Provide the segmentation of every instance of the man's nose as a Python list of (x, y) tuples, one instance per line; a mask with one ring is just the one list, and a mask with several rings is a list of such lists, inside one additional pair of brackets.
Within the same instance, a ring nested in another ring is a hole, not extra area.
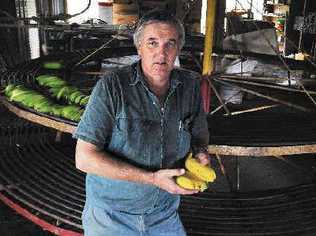
[(166, 56), (167, 54), (167, 50), (166, 46), (162, 45), (158, 47), (158, 55), (161, 56)]

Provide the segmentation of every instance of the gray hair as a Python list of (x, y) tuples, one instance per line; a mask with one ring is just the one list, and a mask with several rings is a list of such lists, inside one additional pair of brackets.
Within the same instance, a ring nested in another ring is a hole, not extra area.
[(153, 23), (163, 23), (168, 24), (174, 26), (178, 34), (180, 44), (179, 45), (180, 50), (181, 50), (185, 43), (185, 31), (183, 25), (178, 18), (171, 14), (167, 11), (161, 10), (154, 10), (145, 14), (138, 22), (137, 26), (133, 35), (133, 39), (135, 47), (137, 48), (140, 46), (141, 40), (142, 35), (145, 27), (146, 26)]

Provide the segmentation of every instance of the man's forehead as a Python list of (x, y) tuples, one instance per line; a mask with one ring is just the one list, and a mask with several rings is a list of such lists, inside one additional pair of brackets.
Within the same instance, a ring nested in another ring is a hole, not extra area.
[(179, 37), (178, 33), (175, 26), (171, 24), (157, 22), (146, 25), (144, 28), (143, 35), (146, 39), (153, 38), (151, 39), (158, 38), (161, 36), (165, 36), (169, 38), (171, 40), (177, 40)]

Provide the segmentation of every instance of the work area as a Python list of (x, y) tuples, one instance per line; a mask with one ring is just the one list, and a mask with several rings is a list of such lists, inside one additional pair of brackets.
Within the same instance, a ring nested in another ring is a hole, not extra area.
[(61, 236), (100, 235), (237, 236), (316, 236), (316, 2), (312, 0), (138, 0), (2, 0), (0, 6), (0, 235), (20, 236), (25, 235)]

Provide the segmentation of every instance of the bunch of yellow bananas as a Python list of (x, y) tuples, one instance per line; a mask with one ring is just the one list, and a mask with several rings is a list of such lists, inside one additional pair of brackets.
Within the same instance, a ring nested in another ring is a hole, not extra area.
[(189, 153), (189, 154), (185, 162), (186, 173), (183, 175), (176, 177), (176, 183), (180, 186), (187, 189), (194, 190), (198, 190), (201, 192), (205, 191), (208, 187), (208, 183), (212, 182), (216, 179), (216, 175), (214, 170), (211, 167), (202, 165), (199, 161), (192, 157), (192, 153)]

